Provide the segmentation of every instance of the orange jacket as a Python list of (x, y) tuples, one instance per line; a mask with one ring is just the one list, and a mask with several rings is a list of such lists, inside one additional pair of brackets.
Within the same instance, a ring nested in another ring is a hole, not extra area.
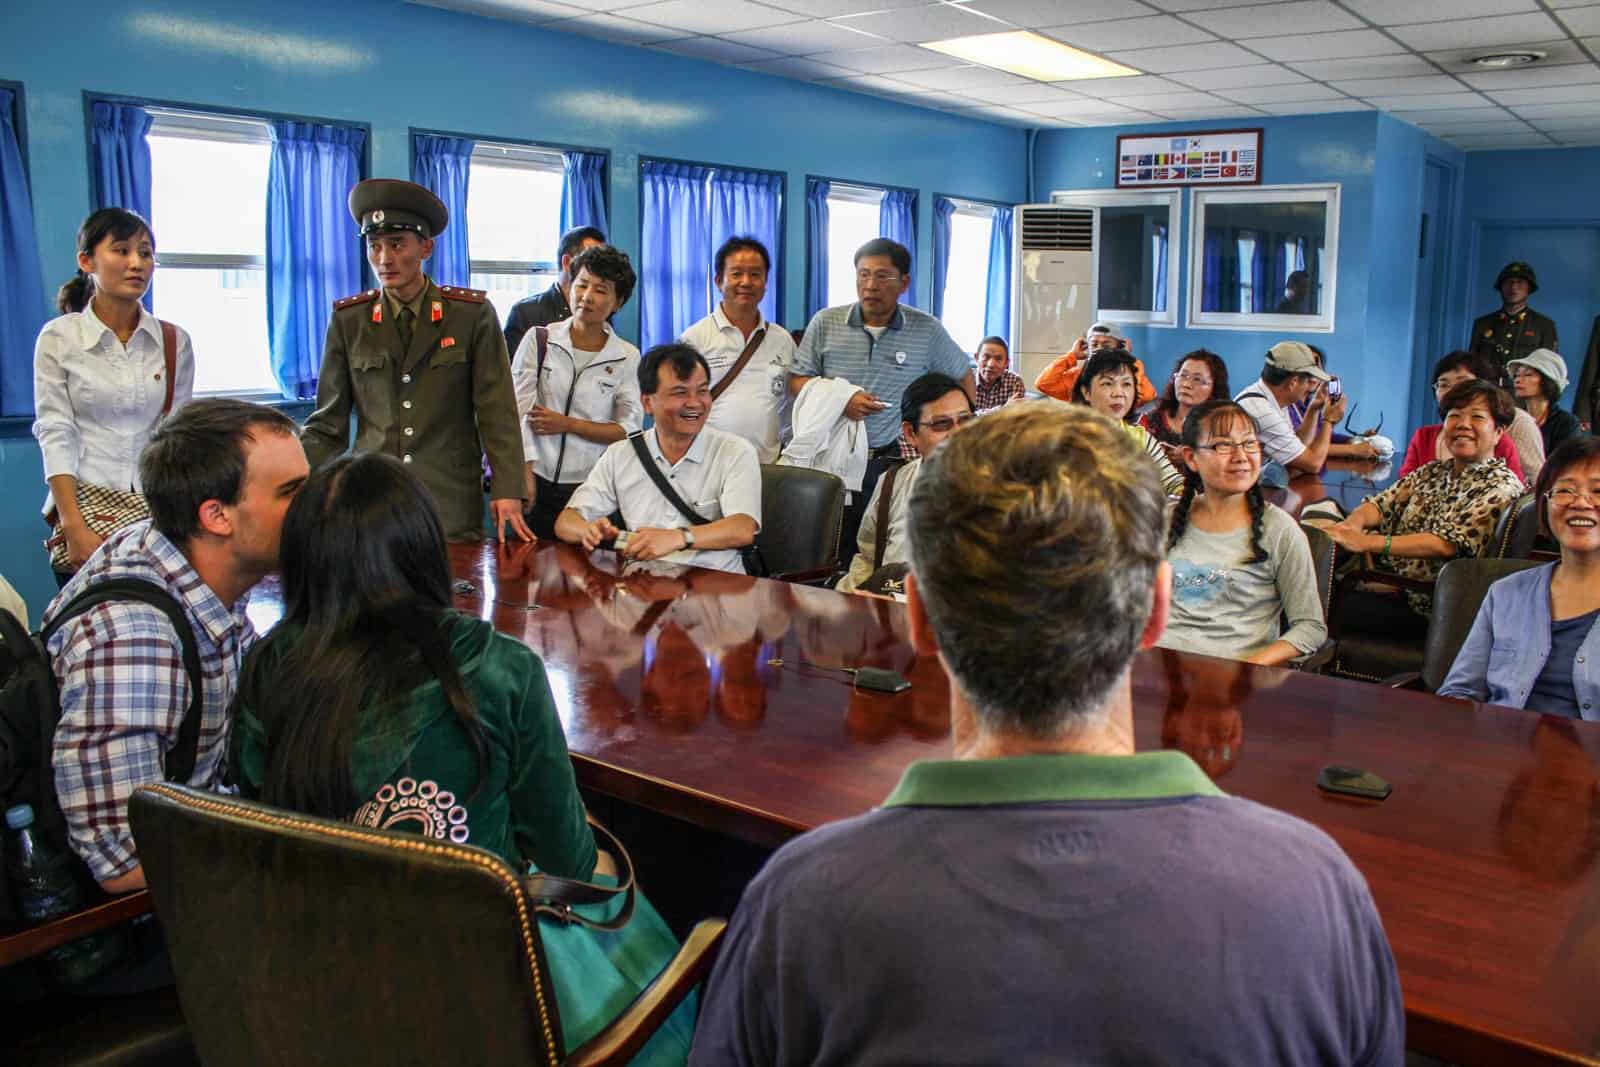
[[(1075, 384), (1088, 357), (1084, 340), (1080, 338), (1068, 353), (1051, 362), (1037, 378), (1033, 386), (1040, 392), (1057, 399), (1070, 402)], [(1147, 376), (1142, 362), (1136, 359), (1137, 387), (1135, 408), (1156, 400), (1158, 392)]]

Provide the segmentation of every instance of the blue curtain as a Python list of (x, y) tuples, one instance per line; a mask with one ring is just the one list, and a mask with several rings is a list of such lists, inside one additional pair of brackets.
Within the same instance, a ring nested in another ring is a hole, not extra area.
[(412, 181), (430, 190), (444, 202), (448, 212), (448, 225), (443, 234), (436, 236), (434, 250), (426, 265), (428, 276), (438, 284), (467, 287), (471, 277), (467, 208), (471, 158), (475, 142), (469, 139), (413, 133)]
[(918, 306), (916, 279), (917, 272), (916, 249), (916, 224), (915, 219), (917, 195), (914, 191), (899, 189), (886, 189), (880, 205), (880, 234), (904, 245), (911, 254), (912, 262), (911, 282), (902, 301), (914, 307)]
[(828, 198), (830, 183), (824, 180), (808, 178), (806, 194), (807, 259), (806, 264), (806, 309), (807, 321), (819, 311), (828, 306), (828, 237), (829, 219)]
[(270, 361), (284, 398), (314, 398), (332, 302), (360, 290), (362, 283), (362, 247), (347, 207), (348, 190), (359, 180), (364, 131), (356, 128), (276, 120), (267, 194), (267, 288)]
[(645, 160), (642, 166), (643, 202), (641, 233), (641, 348), (645, 349), (674, 340), (688, 327), (709, 313), (712, 256), (707, 167)]
[(1275, 306), (1278, 293), (1273, 290), (1270, 267), (1269, 236), (1263, 233), (1255, 235), (1250, 264), (1252, 300), (1250, 309), (1240, 309), (1255, 312), (1271, 311)]
[(1012, 265), (1013, 230), (1013, 209), (1009, 207), (995, 207), (993, 217), (988, 268), (988, 290), (986, 302), (985, 323), (986, 334), (999, 336), (1011, 343), (1010, 327), (1013, 280)]
[(731, 236), (753, 236), (766, 247), (772, 260), (766, 293), (761, 305), (762, 314), (771, 322), (782, 322), (782, 254), (781, 215), (783, 176), (778, 174), (717, 169), (712, 173), (710, 184), (710, 247), (713, 251)]
[(1163, 312), (1167, 307), (1168, 265), (1168, 226), (1158, 223), (1155, 227), (1152, 253), (1154, 262), (1154, 287), (1152, 297), (1152, 311)]
[(943, 196), (934, 196), (932, 287), (929, 302), (929, 312), (936, 317), (942, 317), (951, 248), (951, 219), (957, 209), (953, 200)]
[(45, 306), (30, 193), (15, 124), (15, 92), (0, 87), (0, 416), (27, 415), (33, 413), (32, 354), (36, 336), (44, 320)]
[[(138, 105), (97, 101), (92, 104), (91, 150), (92, 154), (94, 208), (119, 207), (132, 211), (151, 221), (152, 168), (147, 136), (153, 120), (146, 110)], [(153, 288), (147, 289), (143, 302), (147, 309), (153, 307)]]
[(593, 226), (609, 235), (605, 198), (606, 156), (602, 153), (563, 151), (563, 183), (560, 210), (560, 228), (563, 233), (575, 227)]

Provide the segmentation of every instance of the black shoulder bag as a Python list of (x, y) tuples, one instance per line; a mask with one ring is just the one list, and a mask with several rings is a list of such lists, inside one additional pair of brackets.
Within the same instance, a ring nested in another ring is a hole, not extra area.
[[(706, 525), (709, 521), (689, 507), (671, 486), (654, 462), (644, 439), (645, 430), (629, 435), (631, 444), (643, 468), (657, 488), (691, 525)], [(752, 544), (738, 549), (746, 574), (763, 578), (768, 571), (758, 545)]]

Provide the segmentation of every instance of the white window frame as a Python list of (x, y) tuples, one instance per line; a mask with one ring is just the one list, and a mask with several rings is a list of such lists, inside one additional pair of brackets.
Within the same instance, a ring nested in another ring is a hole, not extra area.
[[(1341, 183), (1324, 183), (1192, 190), (1190, 209), (1189, 246), (1188, 327), (1246, 331), (1332, 333), (1335, 327)], [(1270, 313), (1202, 311), (1205, 217), (1207, 204), (1262, 203), (1286, 203), (1323, 203), (1326, 208), (1326, 234), (1323, 246), (1323, 264), (1320, 272), (1321, 298), (1317, 315), (1287, 315)]]
[[(830, 180), (827, 197), (830, 201), (836, 199), (843, 201), (876, 206), (881, 210), (883, 199), (887, 191), (887, 187), (860, 184)], [(841, 298), (834, 296), (831, 284), (826, 299), (829, 306), (855, 302), (855, 292), (853, 288)]]
[[(980, 201), (967, 200), (957, 197), (948, 197), (944, 197), (955, 205), (955, 215), (987, 219), (991, 227), (991, 243), (992, 241), (992, 229), (996, 212), (996, 205)], [(931, 308), (931, 293), (929, 304)], [(945, 309), (948, 310), (948, 302)]]
[[(1092, 240), (1095, 253), (1094, 291), (1096, 320), (1170, 328), (1176, 328), (1179, 290), (1178, 280), (1180, 269), (1179, 249), (1182, 211), (1182, 189), (1119, 190), (1062, 190), (1051, 193), (1051, 203), (1063, 206), (1095, 208)], [(1164, 206), (1168, 208), (1166, 311), (1154, 311), (1103, 308), (1099, 306), (1100, 209), (1105, 207)]]
[[(270, 124), (267, 120), (245, 115), (234, 115), (187, 111), (178, 109), (153, 106), (145, 108), (153, 119), (148, 136), (174, 135), (189, 139), (271, 145), (273, 139)], [(258, 256), (230, 254), (186, 253), (161, 250), (156, 257), (162, 269), (266, 270), (265, 254)]]
[[(561, 174), (564, 169), (564, 159), (560, 150), (540, 146), (489, 141), (475, 141), (470, 164), (481, 161), (504, 167), (508, 166)], [(469, 250), (469, 274), (552, 273), (559, 270), (559, 264), (551, 260), (496, 260), (472, 258)]]

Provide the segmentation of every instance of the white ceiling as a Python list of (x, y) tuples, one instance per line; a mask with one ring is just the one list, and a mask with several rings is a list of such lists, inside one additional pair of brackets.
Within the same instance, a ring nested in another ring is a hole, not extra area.
[[(1235, 119), (1380, 109), (1468, 150), (1600, 143), (1600, 0), (1077, 0), (586, 0), (583, 8), (548, 0), (411, 0), (433, 6), (523, 22), (1025, 127), (1076, 127), (1193, 119)], [(1141, 76), (1046, 84), (977, 66), (916, 46), (920, 41), (1026, 28), (1145, 72)], [(1468, 62), (1485, 51), (1544, 51), (1546, 59), (1527, 68), (1495, 71)]]

